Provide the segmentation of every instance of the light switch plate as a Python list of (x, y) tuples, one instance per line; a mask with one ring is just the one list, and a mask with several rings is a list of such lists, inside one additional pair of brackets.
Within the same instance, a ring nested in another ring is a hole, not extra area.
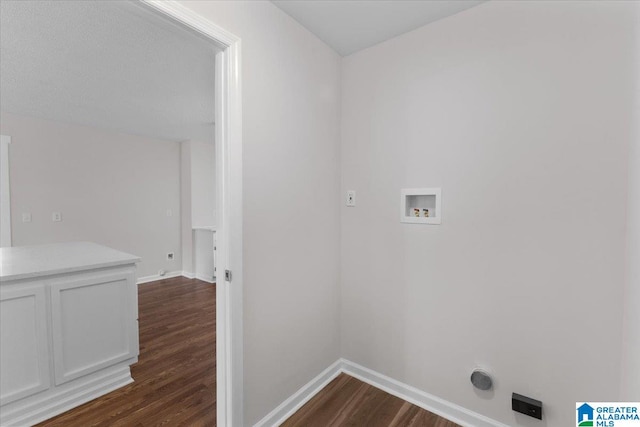
[(22, 222), (25, 223), (29, 223), (32, 221), (32, 217), (31, 213), (22, 213)]

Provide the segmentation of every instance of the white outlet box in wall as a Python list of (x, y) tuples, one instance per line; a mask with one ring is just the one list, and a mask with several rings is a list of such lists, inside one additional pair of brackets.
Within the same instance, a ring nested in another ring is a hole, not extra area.
[(441, 224), (441, 188), (415, 188), (411, 189), (401, 189), (401, 222), (405, 223), (424, 224)]
[(346, 196), (346, 206), (351, 207), (355, 207), (356, 205), (356, 192), (353, 190), (348, 190)]

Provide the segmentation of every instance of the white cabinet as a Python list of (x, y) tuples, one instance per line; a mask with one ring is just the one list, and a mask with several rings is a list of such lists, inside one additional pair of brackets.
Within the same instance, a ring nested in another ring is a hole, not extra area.
[(2, 340), (0, 347), (0, 372), (2, 376), (0, 380), (0, 406), (50, 388), (49, 357), (49, 347), (48, 343), (45, 286), (41, 282), (22, 287), (10, 289), (0, 289), (0, 336)]
[(85, 242), (72, 244), (49, 245), (45, 247), (5, 248), (0, 249), (2, 264), (0, 288), (0, 425), (31, 425), (56, 415), (131, 382), (130, 365), (136, 362), (139, 353), (138, 334), (137, 289), (135, 275), (137, 257), (97, 245)]
[(55, 384), (58, 385), (128, 359), (135, 358), (138, 354), (137, 309), (136, 299), (137, 293), (134, 277), (134, 273), (132, 269), (112, 273), (90, 274), (72, 278), (57, 279), (50, 282), (51, 298), (51, 320), (53, 341)]

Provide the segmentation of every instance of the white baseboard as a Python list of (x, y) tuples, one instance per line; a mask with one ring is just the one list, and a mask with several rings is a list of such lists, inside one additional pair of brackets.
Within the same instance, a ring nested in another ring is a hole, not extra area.
[(171, 272), (166, 272), (164, 276), (156, 275), (146, 276), (138, 278), (136, 284), (140, 284), (166, 279), (172, 278), (179, 277), (184, 275), (182, 271), (175, 271)]
[(407, 401), (426, 410), (456, 423), (464, 427), (508, 427), (507, 425), (472, 411), (406, 384), (345, 359), (341, 359), (342, 372), (347, 374), (397, 397)]
[(196, 279), (210, 283), (216, 283), (216, 281), (214, 277), (213, 279), (210, 277), (197, 274), (195, 276)]
[(301, 388), (257, 423), (253, 427), (264, 427), (279, 426), (298, 410), (307, 402), (341, 373), (341, 359), (333, 364)]
[(138, 286), (140, 284), (167, 279), (178, 277), (182, 276), (188, 279), (194, 279), (194, 278), (210, 283), (216, 283), (215, 277), (212, 279), (209, 277), (198, 275), (190, 272), (182, 271), (172, 271), (174, 272), (169, 272), (162, 276), (158, 275), (145, 276), (138, 278), (137, 282)]
[(399, 398), (407, 401), (426, 410), (456, 423), (464, 427), (509, 427), (499, 422), (401, 382), (345, 359), (339, 359), (323, 372), (301, 388), (256, 424), (254, 427), (278, 427), (341, 373), (347, 374)]
[(128, 365), (108, 368), (106, 372), (94, 375), (87, 379), (83, 378), (66, 384), (54, 391), (50, 390), (6, 405), (2, 409), (0, 420), (0, 426), (30, 426), (46, 420), (92, 400), (133, 382)]

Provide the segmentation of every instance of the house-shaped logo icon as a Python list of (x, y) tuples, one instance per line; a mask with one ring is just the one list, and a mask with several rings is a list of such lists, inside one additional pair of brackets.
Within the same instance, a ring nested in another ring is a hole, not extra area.
[(589, 427), (593, 426), (593, 420), (594, 408), (586, 403), (577, 408), (577, 417), (578, 427)]

